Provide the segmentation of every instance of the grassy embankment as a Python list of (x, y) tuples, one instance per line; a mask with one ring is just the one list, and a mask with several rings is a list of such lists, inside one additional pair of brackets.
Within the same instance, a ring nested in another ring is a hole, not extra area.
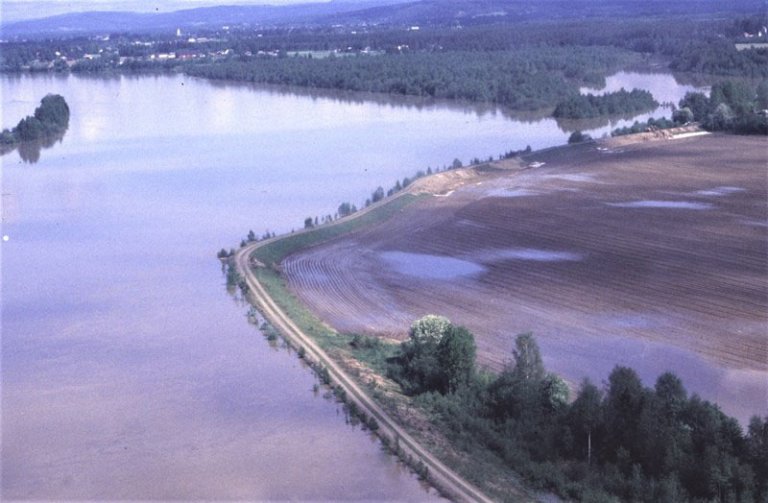
[[(280, 261), (288, 255), (359, 229), (384, 221), (395, 215), (406, 206), (424, 196), (416, 196), (409, 194), (404, 194), (388, 201), (384, 204), (352, 216), (346, 220), (280, 238), (255, 250), (252, 256), (266, 266), (254, 269), (256, 276), (278, 306), (304, 331), (315, 338), (322, 348), (337, 360), (341, 351), (348, 350), (354, 336), (339, 333), (324, 323), (305, 307), (289, 290), (278, 269)], [(367, 344), (369, 351), (361, 351), (355, 356), (367, 363), (375, 365), (394, 353), (394, 345), (388, 344), (377, 345), (376, 351), (370, 351), (371, 345)], [(380, 353), (384, 353), (380, 355), (367, 355), (364, 353)]]
[(274, 301), (304, 332), (312, 337), (328, 355), (341, 365), (348, 373), (368, 390), (370, 395), (412, 435), (442, 461), (493, 498), (500, 501), (517, 501), (528, 498), (516, 474), (512, 473), (496, 455), (479, 446), (466, 444), (459, 447), (449, 442), (450, 432), (440, 431), (439, 426), (428, 417), (428, 413), (402, 392), (399, 385), (387, 377), (387, 360), (399, 353), (399, 345), (393, 342), (354, 334), (339, 333), (312, 313), (291, 293), (279, 271), (279, 263), (288, 255), (359, 229), (384, 221), (397, 214), (406, 206), (425, 196), (403, 194), (348, 220), (278, 239), (255, 250), (252, 256), (266, 266), (254, 268), (255, 275)]
[[(251, 256), (266, 266), (254, 269), (255, 275), (278, 306), (306, 333), (312, 336), (327, 353), (336, 360), (343, 360), (351, 355), (352, 343), (355, 336), (351, 334), (341, 334), (323, 322), (301, 303), (289, 290), (279, 271), (279, 263), (290, 254), (368, 226), (387, 220), (399, 212), (406, 206), (425, 196), (417, 196), (410, 194), (402, 194), (374, 208), (364, 210), (340, 222), (287, 236), (260, 247)], [(397, 350), (397, 345), (382, 342), (375, 344), (359, 344), (353, 358), (369, 365), (376, 373), (384, 375), (385, 371), (386, 359), (394, 355)]]

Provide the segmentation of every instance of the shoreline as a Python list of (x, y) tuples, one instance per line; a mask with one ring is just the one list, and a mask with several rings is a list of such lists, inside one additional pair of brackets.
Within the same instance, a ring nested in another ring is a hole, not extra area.
[[(488, 502), (492, 500), (441, 462), (419, 443), (363, 390), (362, 386), (356, 382), (309, 336), (302, 331), (282, 310), (269, 295), (252, 271), (253, 266), (260, 267), (253, 262), (251, 255), (261, 247), (278, 241), (286, 237), (278, 237), (251, 244), (238, 250), (233, 258), (235, 266), (243, 277), (247, 287), (246, 297), (297, 351), (301, 357), (321, 375), (325, 374), (328, 385), (348, 403), (354, 403), (358, 411), (362, 411), (376, 421), (375, 433), (382, 442), (440, 492), (449, 496), (456, 501), (477, 501)], [(357, 218), (364, 216), (365, 212), (361, 211), (362, 215), (352, 215)], [(377, 208), (369, 207), (369, 211)]]
[[(236, 252), (235, 261), (239, 270), (245, 274), (250, 292), (256, 291), (256, 304), (269, 321), (280, 330), (292, 346), (298, 350), (300, 356), (315, 362), (312, 366), (321, 378), (328, 368), (327, 362), (341, 363), (329, 374), (335, 382), (347, 378), (370, 399), (371, 391), (374, 398), (383, 400), (377, 388), (365, 379), (370, 376), (387, 380), (381, 369), (373, 369), (362, 354), (360, 359), (355, 352), (350, 350), (340, 357), (336, 350), (339, 346), (329, 348), (332, 355), (322, 348), (329, 343), (327, 335), (317, 333), (312, 327), (316, 325), (320, 331), (334, 332), (341, 345), (345, 343), (346, 332), (338, 332), (322, 319), (320, 314), (309, 310), (309, 305), (288, 286), (282, 267), (277, 264), (291, 254), (317, 246), (365, 226), (367, 221), (358, 226), (349, 225), (362, 217), (385, 209), (398, 201), (407, 201), (383, 220), (388, 220), (418, 197), (447, 198), (453, 200), (452, 195), (461, 187), (476, 185), (515, 173), (533, 175), (530, 170), (539, 168), (546, 163), (533, 162), (544, 155), (548, 159), (567, 157), (576, 153), (619, 146), (611, 142), (621, 141), (621, 145), (640, 144), (648, 145), (666, 140), (683, 139), (708, 133), (699, 131), (693, 126), (660, 132), (635, 134), (572, 145), (563, 145), (544, 149), (511, 159), (483, 163), (463, 168), (443, 171), (418, 179), (406, 189), (350, 216), (316, 228), (304, 230), (249, 245)], [(307, 236), (317, 232), (315, 240), (299, 239), (283, 249), (264, 265), (254, 256), (260, 248), (289, 240), (295, 236)], [(271, 289), (283, 290), (277, 296), (293, 297), (292, 302), (313, 319), (308, 321), (278, 306), (279, 302)], [(355, 395), (353, 410), (359, 408), (364, 411), (362, 418), (373, 417), (378, 427), (382, 418), (380, 412)], [(394, 451), (419, 474), (422, 458), (412, 452), (402, 455), (398, 449)], [(389, 429), (377, 432), (383, 444), (391, 449), (393, 443), (399, 447), (398, 437)], [(272, 286), (265, 287), (257, 276), (270, 270)], [(400, 427), (408, 428), (411, 417), (404, 418), (396, 411), (399, 420), (390, 420)], [(448, 489), (440, 482), (432, 480), (434, 486), (453, 496), (455, 489)], [(392, 409), (392, 396), (385, 396), (389, 403), (379, 402), (388, 410)], [(519, 495), (523, 499), (536, 498), (522, 485), (525, 495)], [(345, 387), (341, 399), (351, 395)], [(312, 351), (308, 351), (306, 340), (313, 343)], [(358, 368), (364, 368), (368, 374), (361, 376)], [(255, 265), (260, 271), (254, 272), (250, 267)], [(350, 368), (350, 359), (354, 359), (354, 367)], [(427, 471), (431, 475), (435, 474), (432, 468)], [(336, 227), (338, 232), (327, 232)], [(304, 323), (304, 330), (298, 327)]]

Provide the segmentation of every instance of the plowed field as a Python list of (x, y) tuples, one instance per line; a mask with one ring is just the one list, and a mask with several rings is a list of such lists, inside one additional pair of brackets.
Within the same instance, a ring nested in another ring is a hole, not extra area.
[(411, 321), (427, 313), (442, 314), (474, 331), (482, 363), (499, 370), (510, 358), (514, 335), (530, 330), (537, 336), (548, 368), (576, 383), (585, 375), (601, 383), (615, 364), (632, 365), (651, 386), (659, 373), (671, 369), (681, 376), (689, 389), (721, 404), (725, 411), (743, 420), (753, 413), (768, 414), (768, 145), (764, 137), (707, 136), (620, 146), (587, 145), (538, 153), (525, 160), (536, 167), (473, 173), (440, 197), (426, 198), (411, 205), (395, 218), (288, 257), (282, 266), (291, 289), (325, 321), (339, 330), (403, 338)]

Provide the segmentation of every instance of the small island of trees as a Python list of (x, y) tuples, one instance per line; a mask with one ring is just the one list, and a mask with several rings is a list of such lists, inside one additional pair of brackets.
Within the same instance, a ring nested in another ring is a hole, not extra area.
[(653, 109), (659, 105), (649, 91), (635, 89), (628, 91), (622, 89), (618, 91), (601, 95), (575, 95), (559, 103), (553, 112), (553, 116), (557, 118), (580, 119), (593, 118), (606, 115), (616, 115), (633, 114)]
[(12, 129), (4, 129), (0, 135), (0, 146), (6, 147), (14, 147), (23, 142), (31, 142), (42, 141), (61, 136), (68, 129), (70, 114), (69, 106), (61, 95), (49, 94), (42, 99), (40, 105), (35, 110), (33, 115), (24, 118)]

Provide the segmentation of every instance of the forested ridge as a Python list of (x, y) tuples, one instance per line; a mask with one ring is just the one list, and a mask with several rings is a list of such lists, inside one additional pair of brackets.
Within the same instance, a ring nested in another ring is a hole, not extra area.
[[(453, 325), (445, 318), (429, 315), (413, 323), (409, 338), (388, 361), (388, 372), (456, 445), (475, 456), (484, 456), (479, 447), (522, 476), (535, 488), (552, 490), (561, 497), (583, 501), (702, 502), (706, 501), (739, 502), (765, 501), (768, 496), (768, 418), (753, 417), (744, 433), (736, 420), (723, 414), (717, 406), (687, 392), (681, 380), (670, 371), (660, 375), (652, 388), (645, 387), (633, 369), (617, 365), (600, 388), (586, 379), (580, 386), (574, 401), (569, 400), (569, 389), (559, 377), (546, 371), (535, 339), (530, 333), (517, 336), (511, 362), (500, 374), (489, 374), (476, 369), (474, 336), (464, 328)], [(358, 337), (358, 346), (366, 342)]]

